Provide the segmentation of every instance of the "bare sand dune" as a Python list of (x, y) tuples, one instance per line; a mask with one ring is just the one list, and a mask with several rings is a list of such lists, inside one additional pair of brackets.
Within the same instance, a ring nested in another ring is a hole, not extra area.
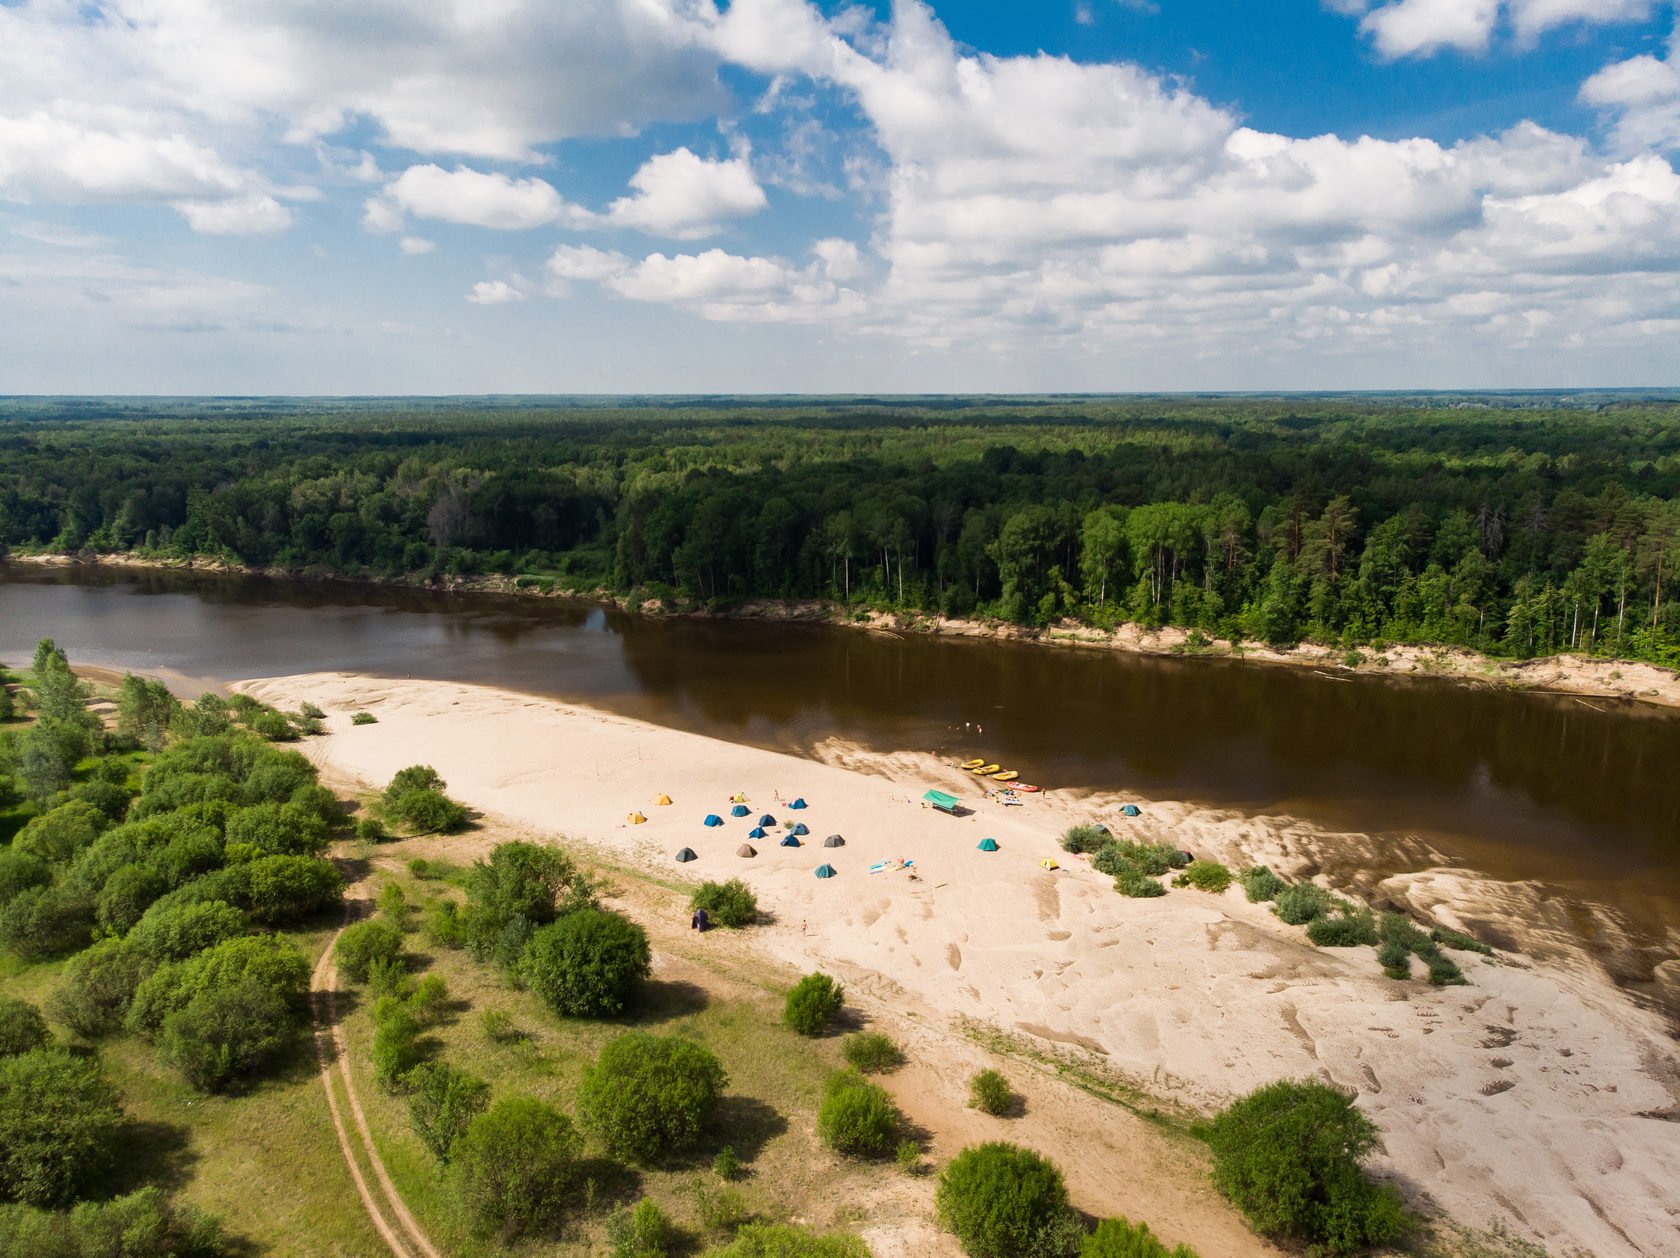
[[(458, 798), (527, 826), (604, 846), (676, 878), (744, 877), (777, 919), (760, 937), (771, 952), (800, 966), (824, 965), (881, 997), (971, 1018), (1092, 1056), (1163, 1096), (1205, 1111), (1276, 1077), (1318, 1076), (1354, 1090), (1385, 1135), (1380, 1169), (1460, 1222), (1478, 1228), (1499, 1224), (1551, 1248), (1603, 1256), (1680, 1254), (1680, 1073), (1665, 1022), (1563, 951), (1553, 958), (1458, 956), (1473, 985), (1443, 989), (1383, 979), (1370, 949), (1320, 950), (1234, 889), (1218, 897), (1182, 889), (1147, 902), (1118, 897), (1107, 878), (1058, 850), (1056, 835), (1073, 820), (1114, 817), (1118, 798), (1035, 797), (1018, 809), (986, 801), (976, 780), (921, 754), (879, 756), (831, 745), (819, 763), (485, 688), (325, 674), (252, 682), (241, 688), (284, 707), (310, 700), (328, 711), (331, 736), (308, 743), (308, 752), (336, 771), (375, 785), (416, 761), (436, 766)], [(1144, 817), (1121, 825), (1233, 863), (1272, 858), (1287, 871), (1313, 846), (1361, 837), (1313, 835), (1298, 822), (1150, 803)], [(1451, 915), (1469, 875), (1431, 870), (1389, 889)], [(813, 834), (797, 849), (758, 840), (754, 859), (734, 855), (760, 813), (805, 821)], [(958, 792), (975, 812), (956, 820), (922, 807), (917, 798), (930, 785)], [(868, 872), (875, 862), (912, 859), (918, 875)], [(730, 795), (742, 790), (753, 803), (749, 819), (728, 818)], [(351, 728), (348, 715), (365, 708), (379, 724)], [(806, 798), (808, 809), (790, 814), (775, 796)], [(685, 845), (701, 858), (683, 867), (671, 859)], [(839, 872), (831, 881), (813, 876), (825, 859)], [(830, 832), (846, 838), (837, 851), (819, 846)], [(701, 825), (711, 811), (728, 819), (720, 829)], [(1474, 897), (1483, 907), (1502, 893), (1496, 886)], [(1001, 846), (993, 855), (975, 849), (989, 835)], [(638, 808), (649, 822), (625, 824)]]

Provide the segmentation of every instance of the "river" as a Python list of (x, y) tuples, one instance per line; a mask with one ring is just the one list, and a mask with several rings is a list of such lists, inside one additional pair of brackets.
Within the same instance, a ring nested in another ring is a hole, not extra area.
[(1498, 880), (1532, 880), (1576, 903), (1606, 910), (1647, 944), (1642, 965), (1665, 953), (1680, 921), (1680, 713), (1636, 705), (1476, 688), (1441, 679), (1333, 678), (1308, 670), (1224, 660), (1163, 658), (997, 642), (882, 635), (834, 627), (637, 616), (576, 602), (144, 570), (42, 569), (0, 566), (0, 661), (25, 663), (36, 638), (52, 635), (76, 663), (158, 671), (190, 691), (244, 678), (328, 670), (470, 682), (563, 699), (721, 738), (802, 753), (835, 736), (877, 750), (910, 749), (995, 758), (1048, 788), (1118, 789), (1258, 813), (1291, 815), (1331, 830), (1392, 837), (1388, 872), (1400, 872), (1422, 846)]

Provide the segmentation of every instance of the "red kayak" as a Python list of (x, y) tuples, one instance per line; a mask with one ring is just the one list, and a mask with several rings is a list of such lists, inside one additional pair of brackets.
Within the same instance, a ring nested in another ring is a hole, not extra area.
[(1014, 781), (1003, 784), (1005, 789), (1025, 793), (1038, 793), (1042, 789), (1038, 786)]

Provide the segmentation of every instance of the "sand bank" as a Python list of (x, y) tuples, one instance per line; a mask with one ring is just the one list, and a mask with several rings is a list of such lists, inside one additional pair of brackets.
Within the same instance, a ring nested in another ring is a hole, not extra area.
[[(983, 799), (976, 780), (923, 755), (879, 756), (831, 745), (822, 764), (487, 688), (322, 674), (248, 683), (240, 688), (285, 707), (311, 700), (327, 711), (329, 736), (304, 745), (325, 767), (375, 785), (416, 761), (436, 766), (457, 798), (531, 828), (599, 846), (676, 879), (744, 877), (777, 920), (756, 935), (770, 952), (799, 966), (825, 965), (862, 993), (975, 1020), (1093, 1056), (1161, 1096), (1204, 1112), (1276, 1077), (1317, 1076), (1353, 1090), (1383, 1131), (1387, 1151), (1378, 1164), (1412, 1195), (1477, 1228), (1499, 1224), (1564, 1253), (1575, 1247), (1598, 1256), (1679, 1253), (1680, 1075), (1666, 1025), (1588, 967), (1505, 955), (1493, 961), (1459, 954), (1472, 986), (1442, 989), (1383, 979), (1370, 949), (1320, 950), (1234, 889), (1218, 897), (1181, 889), (1149, 902), (1118, 897), (1108, 879), (1059, 851), (1055, 836), (1070, 822), (1096, 816), (1234, 863), (1299, 847), (1302, 829), (1284, 821), (1151, 803), (1135, 823), (1114, 817), (1119, 798), (1038, 797), (1008, 810)], [(746, 838), (761, 813), (805, 821), (813, 835), (798, 849)], [(922, 807), (917, 798), (930, 785), (958, 792), (975, 812), (957, 820)], [(868, 872), (874, 863), (907, 858), (920, 875)], [(751, 798), (750, 818), (729, 818), (729, 797), (742, 790)], [(804, 812), (788, 812), (775, 796), (808, 800)], [(351, 727), (356, 710), (374, 712), (378, 724)], [(672, 854), (687, 845), (700, 860), (679, 866)], [(831, 881), (813, 876), (825, 860), (839, 872)], [(975, 850), (988, 835), (1001, 845), (994, 855)], [(845, 836), (839, 850), (819, 846), (831, 832)], [(728, 819), (716, 830), (701, 825), (708, 812)], [(759, 851), (751, 860), (735, 855), (745, 841)]]

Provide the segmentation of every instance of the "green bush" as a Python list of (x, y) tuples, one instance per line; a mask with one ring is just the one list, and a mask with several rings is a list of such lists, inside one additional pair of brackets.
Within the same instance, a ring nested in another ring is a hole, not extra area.
[(970, 1258), (1070, 1258), (1079, 1248), (1077, 1219), (1070, 1210), (1062, 1174), (1053, 1163), (1028, 1150), (1002, 1141), (965, 1148), (940, 1175), (935, 1201), (939, 1224), (954, 1233)]
[(719, 1150), (713, 1161), (713, 1172), (723, 1181), (730, 1182), (740, 1178), (744, 1169), (740, 1160), (731, 1146), (726, 1145)]
[(385, 918), (400, 928), (405, 928), (409, 912), (408, 900), (401, 885), (393, 882), (388, 882), (381, 888), (376, 904), (378, 912)]
[(474, 1232), (509, 1239), (523, 1234), (553, 1232), (562, 1219), (566, 1200), (576, 1176), (581, 1140), (566, 1117), (534, 1097), (506, 1096), (474, 1119), (452, 1148), (450, 1171), (456, 1199)]
[(233, 1251), (224, 1243), (218, 1221), (191, 1207), (172, 1203), (158, 1187), (151, 1187), (108, 1201), (80, 1203), (68, 1212), (44, 1211), (22, 1206), (0, 1207), (0, 1253), (37, 1258), (222, 1258)]
[(344, 880), (332, 863), (319, 858), (295, 855), (275, 855), (255, 859), (242, 868), (247, 901), (254, 920), (269, 925), (296, 920), (338, 905), (343, 899)]
[(719, 1186), (697, 1177), (690, 1185), (695, 1214), (704, 1229), (711, 1231), (734, 1231), (747, 1222), (751, 1215), (744, 1197), (737, 1189), (727, 1186)]
[(844, 987), (829, 976), (819, 972), (804, 976), (789, 992), (784, 1003), (783, 1023), (798, 1033), (807, 1036), (817, 1036), (843, 1006)]
[(884, 1034), (873, 1032), (864, 1032), (847, 1037), (842, 1044), (842, 1054), (852, 1067), (865, 1074), (890, 1072), (905, 1064), (905, 1056), (893, 1040)]
[(1187, 863), (1182, 850), (1167, 843), (1143, 844), (1127, 840), (1111, 839), (1098, 849), (1092, 860), (1093, 869), (1114, 877), (1129, 872), (1156, 877), (1163, 875)]
[(886, 1091), (851, 1069), (832, 1073), (825, 1083), (823, 1100), (818, 1113), (818, 1134), (823, 1143), (842, 1156), (860, 1158), (880, 1158), (894, 1153), (902, 1117)]
[(1175, 881), (1176, 885), (1188, 886), (1204, 892), (1218, 894), (1229, 888), (1233, 880), (1231, 872), (1223, 863), (1205, 860), (1197, 860), (1190, 863)]
[(352, 982), (363, 982), (367, 980), (370, 966), (375, 960), (392, 961), (402, 954), (404, 942), (402, 931), (386, 920), (369, 919), (346, 927), (339, 936), (334, 949), (336, 965), (341, 976)]
[(124, 934), (136, 924), (156, 900), (170, 889), (166, 878), (161, 872), (147, 865), (131, 864), (119, 868), (107, 880), (95, 900), (96, 919), (103, 930), (116, 934)]
[(1263, 1087), (1227, 1107), (1209, 1126), (1206, 1134), (1214, 1156), (1214, 1182), (1263, 1234), (1307, 1242), (1332, 1255), (1394, 1240), (1407, 1225), (1399, 1195), (1392, 1187), (1375, 1185), (1367, 1179), (1360, 1165), (1378, 1145), (1376, 1128), (1346, 1094), (1320, 1083), (1283, 1081)]
[(505, 1010), (492, 1008), (484, 1010), (481, 1020), (481, 1027), (486, 1038), (495, 1043), (504, 1045), (524, 1041), (530, 1037), (516, 1025), (512, 1017)]
[(1183, 1243), (1169, 1250), (1151, 1231), (1147, 1223), (1132, 1224), (1123, 1218), (1111, 1218), (1102, 1221), (1084, 1241), (1079, 1253), (1079, 1258), (1198, 1258), (1194, 1250)]
[(476, 862), (466, 876), (467, 907), (459, 913), (461, 938), (477, 960), (494, 962), (509, 971), (515, 967), (531, 932), (555, 920), (559, 913), (559, 900), (565, 892), (568, 911), (595, 905), (587, 882), (563, 851), (523, 841), (497, 845), (487, 861)]
[(467, 821), (466, 809), (437, 790), (415, 790), (385, 801), (385, 817), (413, 834), (451, 833), (463, 828)]
[(1001, 1116), (1009, 1112), (1016, 1098), (1005, 1077), (998, 1070), (984, 1069), (973, 1076), (970, 1083), (969, 1102), (970, 1106), (992, 1116)]
[(40, 960), (77, 951), (87, 946), (91, 938), (95, 911), (93, 901), (69, 886), (30, 887), (17, 894), (0, 912), (0, 943), (25, 960)]
[(732, 879), (725, 883), (705, 882), (692, 894), (690, 912), (704, 909), (713, 924), (729, 927), (741, 927), (751, 925), (757, 920), (758, 907), (755, 895), (741, 879)]
[(428, 943), (454, 949), (462, 948), (466, 942), (465, 927), (455, 901), (444, 900), (434, 905), (423, 918), (421, 930)]
[(1154, 898), (1166, 895), (1166, 888), (1157, 880), (1131, 869), (1125, 869), (1115, 879), (1115, 889), (1122, 895), (1133, 898)]
[(908, 1174), (915, 1175), (922, 1173), (922, 1149), (914, 1139), (905, 1139), (900, 1141), (895, 1151), (895, 1160), (900, 1169)]
[(40, 859), (8, 847), (0, 849), (0, 908), (4, 908), (23, 891), (48, 885), (52, 880), (52, 869)]
[(358, 711), (352, 715), (351, 722), (353, 726), (365, 726), (377, 723), (377, 718), (371, 713), (364, 711)]
[(68, 801), (85, 803), (99, 810), (109, 822), (114, 823), (122, 821), (133, 799), (132, 793), (122, 784), (104, 781), (98, 778), (74, 784), (67, 793)]
[(378, 818), (370, 816), (364, 816), (356, 820), (354, 828), (355, 837), (359, 840), (366, 842), (381, 842), (390, 837), (382, 821)]
[(293, 1044), (297, 1030), (296, 1015), (281, 992), (250, 979), (232, 985), (207, 987), (196, 992), (183, 1007), (168, 1014), (163, 1021), (158, 1041), (162, 1059), (177, 1068), (196, 1089), (212, 1093), (232, 1090), (265, 1067)]
[(694, 1145), (715, 1111), (728, 1078), (717, 1057), (699, 1044), (677, 1037), (660, 1037), (641, 1032), (629, 1032), (608, 1041), (593, 1064), (585, 1069), (577, 1091), (577, 1121), (616, 1155), (645, 1166)]
[(585, 909), (570, 914), (532, 934), (517, 966), (521, 981), (558, 1015), (580, 1017), (606, 1017), (621, 1014), (650, 970), (651, 956), (645, 931), (621, 915), (599, 909)]
[(196, 903), (169, 905), (146, 913), (128, 935), (129, 942), (154, 962), (182, 960), (226, 940), (244, 934), (248, 924), (245, 914), (220, 900)]
[(1334, 910), (1342, 902), (1329, 892), (1311, 883), (1302, 882), (1289, 885), (1277, 895), (1272, 912), (1287, 924), (1301, 926)]
[(1463, 951), (1470, 951), (1489, 956), (1494, 954), (1493, 948), (1469, 935), (1441, 926), (1435, 926), (1430, 933), (1430, 939), (1439, 945)]
[(284, 1021), (293, 1030), (306, 1009), (310, 963), (290, 941), (276, 936), (243, 936), (224, 941), (188, 960), (164, 965), (141, 982), (125, 1022), (129, 1029), (146, 1036), (156, 1036), (171, 1013), (184, 1008), (196, 995), (207, 990), (237, 988), (249, 982), (276, 995), (289, 1015)]
[(41, 1048), (0, 1059), (0, 1198), (43, 1207), (66, 1205), (92, 1185), (111, 1163), (120, 1124), (118, 1096), (93, 1060), (75, 1057), (56, 1048)]
[(422, 765), (413, 765), (398, 771), (393, 777), (383, 793), (386, 802), (415, 790), (435, 790), (441, 792), (447, 790), (447, 784), (433, 767)]
[(15, 1056), (47, 1046), (50, 1036), (46, 1023), (40, 1011), (33, 1004), (18, 998), (0, 996), (0, 1058)]
[(1468, 981), (1456, 962), (1437, 952), (1432, 955), (1422, 957), (1427, 969), (1428, 982), (1436, 986), (1447, 986), (1468, 985)]
[(840, 1232), (820, 1234), (789, 1225), (758, 1223), (750, 1223), (740, 1227), (731, 1243), (724, 1247), (710, 1252), (707, 1258), (870, 1258), (870, 1251), (865, 1243), (855, 1235)]
[(1390, 940), (1381, 945), (1378, 952), (1378, 960), (1386, 977), (1399, 980), (1410, 979), (1410, 948), (1402, 940)]
[(50, 864), (67, 864), (88, 847), (109, 827), (110, 819), (93, 804), (72, 800), (42, 813), (25, 824), (11, 842), (14, 850), (34, 856)]
[(64, 969), (62, 981), (49, 1000), (49, 1007), (54, 1018), (83, 1036), (94, 1038), (120, 1027), (141, 982), (155, 967), (154, 961), (130, 941), (110, 938), (99, 941), (71, 959)]
[(1107, 827), (1099, 824), (1086, 823), (1072, 826), (1062, 834), (1060, 844), (1065, 851), (1076, 854), (1088, 854), (1097, 852), (1106, 844), (1113, 842), (1113, 837)]
[(664, 1258), (677, 1239), (676, 1228), (652, 1200), (644, 1198), (632, 1209), (620, 1208), (609, 1217), (606, 1232), (612, 1258)]
[(404, 1001), (388, 995), (377, 1000), (373, 1012), (375, 1031), (372, 1049), (373, 1070), (377, 1082), (388, 1091), (395, 1092), (404, 1087), (409, 1073), (420, 1064), (422, 1057), (420, 1042), (421, 1028), (418, 1020)]
[(319, 856), (331, 842), (330, 828), (314, 811), (289, 803), (262, 803), (235, 810), (226, 821), (226, 838), (228, 843), (250, 846), (267, 855)]
[(1283, 891), (1287, 884), (1264, 864), (1248, 867), (1240, 877), (1247, 900), (1252, 903), (1259, 903), (1273, 900)]
[(449, 997), (446, 981), (438, 974), (426, 974), (417, 983), (407, 999), (411, 1011), (423, 1027), (434, 1026), (443, 1019)]
[(1372, 914), (1367, 908), (1314, 918), (1307, 926), (1307, 936), (1312, 943), (1321, 947), (1349, 947), (1378, 944), (1378, 931)]
[[(377, 957), (370, 961), (367, 968), (367, 988), (370, 995), (376, 999), (387, 996), (394, 996), (406, 1002), (410, 1000), (415, 988), (405, 960), (401, 955), (390, 958)], [(410, 1011), (415, 1012), (411, 1004)]]
[(407, 1079), (409, 1091), (408, 1107), (412, 1126), (422, 1142), (440, 1162), (448, 1163), (454, 1145), (477, 1115), (487, 1108), (490, 1088), (484, 1081), (442, 1062), (422, 1062), (412, 1068)]

